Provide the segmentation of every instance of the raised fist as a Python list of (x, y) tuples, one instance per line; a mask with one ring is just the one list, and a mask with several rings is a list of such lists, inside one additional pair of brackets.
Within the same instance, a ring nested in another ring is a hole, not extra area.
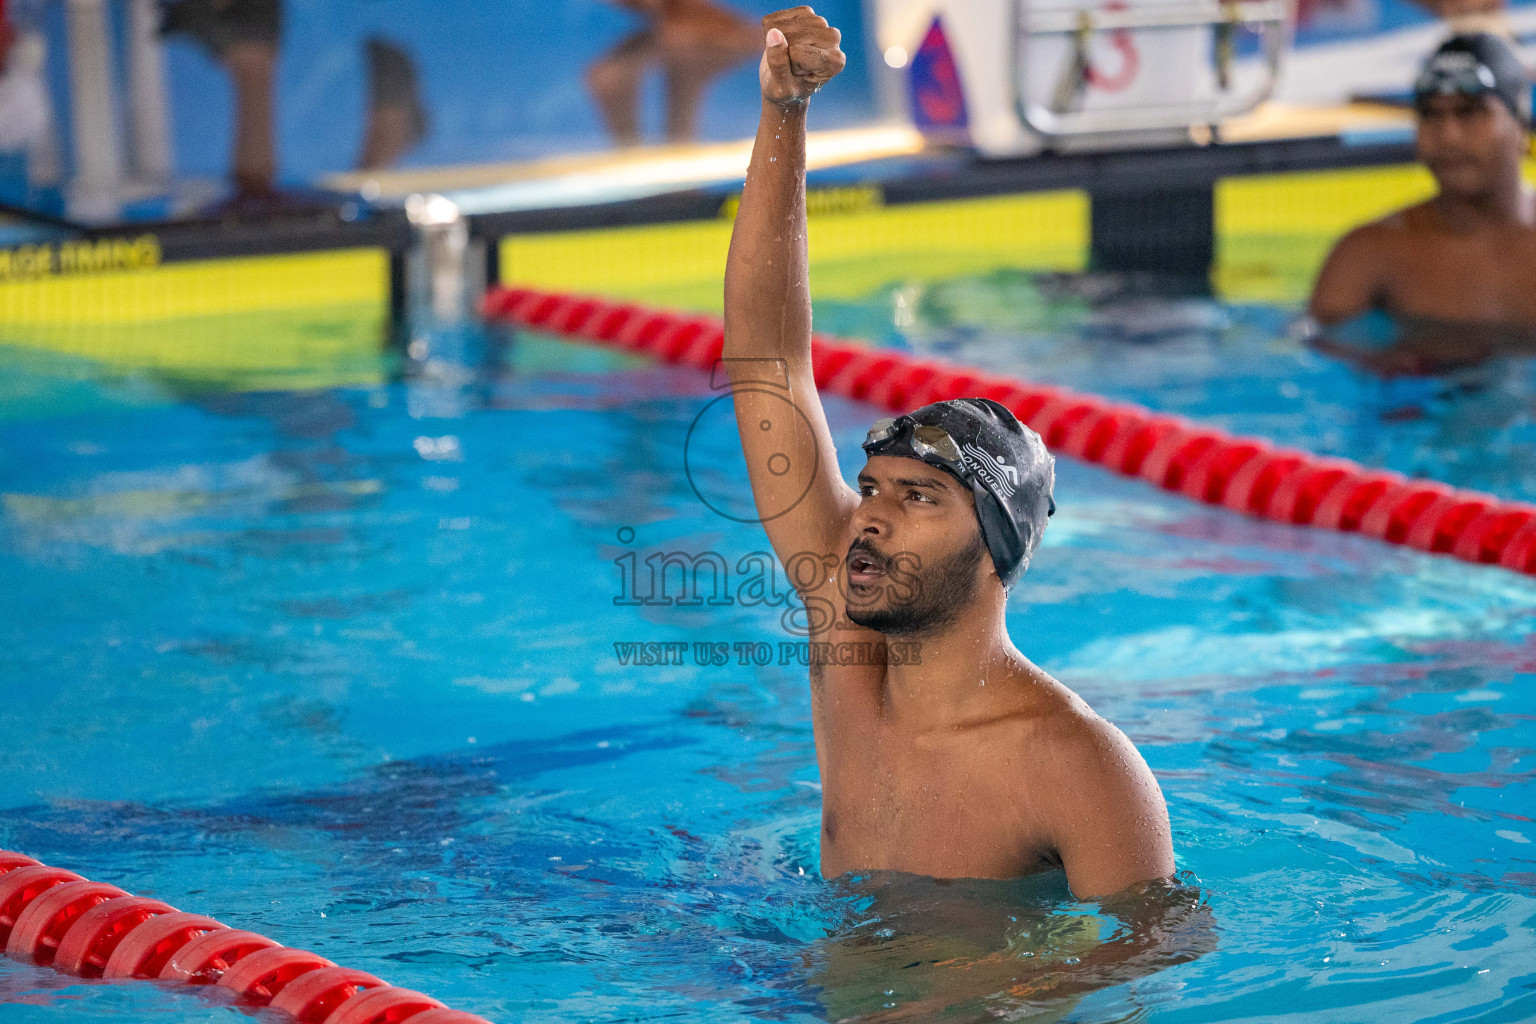
[(807, 5), (775, 12), (762, 19), (766, 33), (764, 54), (760, 66), (760, 82), (764, 99), (779, 105), (801, 104), (844, 68), (847, 59), (839, 48), (840, 33)]

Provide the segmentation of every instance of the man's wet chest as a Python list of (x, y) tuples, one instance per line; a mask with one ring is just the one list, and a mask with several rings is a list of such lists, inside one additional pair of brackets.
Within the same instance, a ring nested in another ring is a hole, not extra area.
[(1395, 312), (1441, 319), (1536, 323), (1536, 232), (1521, 232), (1490, 236), (1428, 235), (1407, 246), (1396, 261), (1389, 290)]
[(947, 875), (1008, 873), (1032, 858), (1039, 832), (1037, 796), (1019, 775), (1021, 765), (1005, 750), (962, 737), (946, 742), (915, 744), (871, 732), (862, 743), (823, 768), (823, 852), (845, 861), (848, 868), (877, 867)]

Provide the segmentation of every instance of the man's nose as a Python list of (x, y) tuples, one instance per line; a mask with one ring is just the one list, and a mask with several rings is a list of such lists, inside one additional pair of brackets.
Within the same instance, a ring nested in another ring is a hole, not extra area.
[(856, 509), (851, 520), (856, 535), (879, 537), (889, 533), (889, 521), (880, 506), (880, 498), (863, 500)]
[(1450, 116), (1437, 119), (1432, 133), (1435, 142), (1442, 146), (1456, 147), (1461, 145), (1465, 136), (1465, 126), (1460, 117)]

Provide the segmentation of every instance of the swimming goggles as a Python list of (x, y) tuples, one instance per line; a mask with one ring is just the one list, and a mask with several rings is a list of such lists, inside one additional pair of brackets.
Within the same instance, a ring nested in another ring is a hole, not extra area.
[(1473, 54), (1464, 52), (1447, 52), (1439, 54), (1428, 63), (1415, 81), (1413, 93), (1416, 98), (1432, 95), (1452, 95), (1477, 96), (1497, 91), (1497, 79), (1493, 71)]
[(898, 418), (886, 418), (876, 421), (870, 429), (862, 446), (867, 451), (884, 446), (910, 426), (911, 436), (908, 443), (913, 453), (922, 460), (936, 459), (965, 469), (965, 462), (958, 445), (944, 429), (936, 425), (913, 424), (910, 417), (903, 416)]

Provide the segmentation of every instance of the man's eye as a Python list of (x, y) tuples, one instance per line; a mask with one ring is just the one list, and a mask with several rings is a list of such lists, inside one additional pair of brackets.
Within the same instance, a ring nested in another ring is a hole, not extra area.
[(860, 487), (860, 495), (864, 497), (874, 496), (877, 492), (873, 484), (862, 484)]
[(919, 491), (914, 490), (914, 491), (909, 492), (908, 499), (933, 503), (932, 497)]

